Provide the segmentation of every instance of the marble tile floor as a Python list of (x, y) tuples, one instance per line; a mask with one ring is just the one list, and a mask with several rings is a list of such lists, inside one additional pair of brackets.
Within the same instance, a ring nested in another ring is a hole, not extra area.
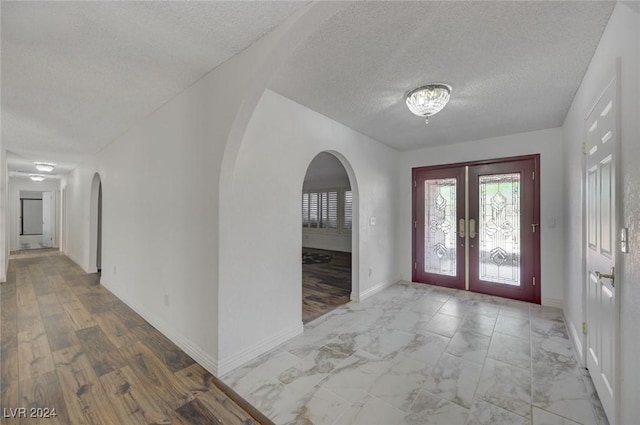
[(587, 370), (581, 367), (568, 335), (561, 310), (489, 296), (428, 285), (400, 282), (360, 303), (348, 303), (307, 324), (303, 334), (222, 377), (223, 381), (277, 424), (354, 425), (431, 425), (508, 425), (608, 425)]

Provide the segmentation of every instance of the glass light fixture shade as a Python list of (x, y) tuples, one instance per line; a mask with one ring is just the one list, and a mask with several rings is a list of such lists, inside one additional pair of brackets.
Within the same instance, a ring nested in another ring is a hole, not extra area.
[(46, 179), (44, 175), (41, 175), (33, 174), (29, 176), (32, 181), (37, 182), (41, 182)]
[(406, 103), (408, 108), (413, 114), (427, 118), (427, 122), (429, 117), (441, 111), (449, 101), (452, 88), (446, 84), (431, 84), (414, 89), (406, 94)]
[(54, 169), (56, 164), (51, 163), (39, 162), (34, 162), (34, 164), (37, 170), (43, 172), (50, 172)]

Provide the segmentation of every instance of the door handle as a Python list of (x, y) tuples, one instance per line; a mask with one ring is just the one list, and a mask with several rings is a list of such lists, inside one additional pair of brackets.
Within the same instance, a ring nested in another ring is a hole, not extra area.
[(612, 288), (613, 287), (615, 287), (615, 268), (613, 267), (612, 266), (609, 274), (602, 273), (598, 271), (595, 272), (596, 276), (600, 279), (604, 278), (612, 280), (611, 281)]
[(476, 233), (476, 220), (474, 219), (470, 219), (469, 222), (469, 238), (475, 238), (477, 234)]
[(465, 236), (465, 219), (463, 218), (462, 217), (459, 221), (459, 225), (457, 234), (458, 234), (459, 237), (464, 238)]

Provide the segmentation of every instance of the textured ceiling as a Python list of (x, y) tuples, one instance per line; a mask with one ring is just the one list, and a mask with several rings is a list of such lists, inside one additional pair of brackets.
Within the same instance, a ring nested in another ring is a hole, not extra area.
[[(274, 90), (382, 142), (403, 150), (560, 126), (614, 6), (614, 2), (423, 2), (355, 2), (347, 5), (294, 51), (270, 86)], [(1, 51), (2, 55), (2, 141), (9, 152), (9, 170), (34, 171), (31, 161), (57, 162), (57, 172), (66, 172), (102, 148), (216, 66), (241, 51), (281, 23), (306, 2), (16, 2), (2, 1)], [(407, 90), (429, 82), (444, 82), (453, 85), (452, 102), (425, 127), (423, 120), (408, 113), (402, 97)]]
[[(272, 89), (327, 116), (397, 149), (403, 150), (492, 137), (561, 126), (615, 4), (611, 2), (578, 1), (574, 2), (426, 2), (356, 2), (327, 22), (295, 51), (271, 84)], [(448, 83), (453, 86), (452, 100), (444, 110), (431, 118), (429, 125), (409, 112), (404, 103), (404, 94), (411, 89), (432, 82)]]
[(43, 160), (59, 163), (56, 171), (63, 172), (72, 168), (89, 154), (95, 153), (212, 69), (248, 46), (274, 28), (305, 3), (298, 2), (15, 2), (2, 1), (1, 49), (2, 53), (2, 134), (4, 147), (15, 154), (8, 157), (10, 170), (35, 171), (30, 161)]

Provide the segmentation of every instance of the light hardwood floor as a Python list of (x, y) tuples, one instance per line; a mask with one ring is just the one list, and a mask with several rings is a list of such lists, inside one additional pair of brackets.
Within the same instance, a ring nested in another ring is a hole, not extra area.
[[(197, 363), (101, 285), (96, 274), (86, 274), (68, 258), (53, 250), (39, 250), (32, 252), (17, 252), (10, 258), (8, 282), (0, 285), (0, 338), (1, 396), (0, 421), (4, 424), (226, 424), (230, 425), (273, 424), (269, 420)], [(32, 413), (41, 415), (55, 409), (56, 416), (49, 418), (29, 418)], [(27, 418), (15, 418), (22, 415), (21, 407)]]

